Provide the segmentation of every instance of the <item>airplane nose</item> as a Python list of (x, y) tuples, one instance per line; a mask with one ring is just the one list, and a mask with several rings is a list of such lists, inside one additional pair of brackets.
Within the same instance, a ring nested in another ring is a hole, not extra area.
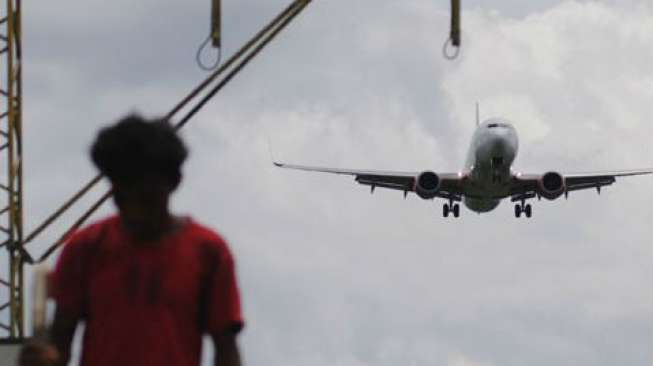
[(508, 139), (506, 135), (500, 134), (502, 135), (497, 135), (493, 136), (489, 142), (491, 154), (497, 156), (505, 156), (510, 149), (510, 144)]
[(493, 133), (486, 138), (484, 148), (481, 149), (483, 157), (478, 157), (481, 159), (490, 159), (492, 160), (491, 164), (495, 166), (500, 165), (510, 164), (513, 160), (516, 153), (516, 142), (513, 135), (508, 131), (493, 131)]

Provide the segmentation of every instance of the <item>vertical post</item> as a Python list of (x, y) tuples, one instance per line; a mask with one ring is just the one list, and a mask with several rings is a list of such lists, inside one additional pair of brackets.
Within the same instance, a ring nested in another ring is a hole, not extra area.
[[(461, 14), (461, 0), (451, 0), (451, 15), (450, 32), (449, 37), (443, 46), (443, 56), (447, 59), (451, 60), (455, 59), (458, 55), (461, 43), (460, 12)], [(450, 45), (455, 48), (453, 52), (447, 50)]]
[(221, 48), (221, 0), (212, 0), (211, 19), (211, 34), (212, 44), (214, 48)]
[(22, 85), (20, 0), (1, 0), (4, 4), (0, 14), (0, 170), (0, 195), (0, 257), (6, 257), (8, 262), (5, 272), (0, 271), (0, 340), (21, 340), (24, 336), (24, 299), (23, 295), (24, 279), (24, 262), (22, 256), (23, 228), (22, 191), (23, 187), (22, 170)]
[(461, 42), (460, 19), (460, 0), (451, 0), (451, 19), (450, 36), (451, 42), (454, 47), (460, 47)]

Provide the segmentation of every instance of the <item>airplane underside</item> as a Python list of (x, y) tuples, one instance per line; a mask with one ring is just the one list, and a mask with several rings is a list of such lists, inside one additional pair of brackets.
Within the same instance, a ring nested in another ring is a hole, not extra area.
[[(506, 178), (511, 176), (510, 172), (508, 170), (501, 172), (493, 172), (496, 174), (483, 174), (483, 172), (477, 176), (481, 179), (468, 181), (468, 185), (464, 188), (464, 192), (462, 196), (462, 203), (471, 211), (480, 214), (490, 212), (497, 208), (503, 199), (507, 199), (511, 197), (509, 183), (512, 178)], [(515, 209), (515, 217), (519, 218), (523, 215), (529, 219), (532, 215), (532, 206), (523, 202), (516, 202)], [(459, 217), (460, 206), (453, 202), (443, 205), (443, 217), (448, 217), (451, 212), (454, 217)], [(502, 177), (499, 181), (490, 177), (498, 175)]]
[(479, 213), (483, 213), (491, 211), (497, 207), (500, 203), (500, 200), (492, 199), (479, 199), (475, 198), (465, 197), (463, 201), (466, 207), (472, 211)]

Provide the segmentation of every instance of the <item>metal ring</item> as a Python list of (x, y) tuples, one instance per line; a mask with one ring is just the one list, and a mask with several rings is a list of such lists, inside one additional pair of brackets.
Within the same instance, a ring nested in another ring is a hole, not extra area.
[(459, 53), (460, 49), (461, 48), (457, 47), (453, 46), (453, 47), (455, 51), (454, 53), (448, 53), (447, 50), (448, 46), (453, 43), (452, 42), (452, 38), (450, 37), (446, 41), (443, 46), (443, 50), (442, 50), (444, 58), (449, 59), (447, 60), (452, 60), (456, 59)]
[(222, 56), (222, 47), (217, 48), (217, 55), (215, 63), (211, 65), (206, 65), (202, 60), (202, 54), (205, 49), (207, 49), (208, 44), (211, 39), (211, 34), (210, 33), (208, 37), (202, 43), (199, 47), (196, 54), (196, 60), (198, 65), (202, 70), (207, 71), (212, 71), (216, 69), (220, 65)]

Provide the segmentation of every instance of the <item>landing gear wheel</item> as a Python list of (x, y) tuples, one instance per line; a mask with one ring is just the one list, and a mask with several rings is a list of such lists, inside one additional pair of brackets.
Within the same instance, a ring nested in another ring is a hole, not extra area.
[(453, 213), (454, 217), (458, 218), (460, 213), (460, 208), (459, 204), (455, 204), (454, 206), (453, 204)]
[(450, 208), (448, 204), (444, 204), (443, 207), (443, 217), (445, 217), (445, 218), (449, 216)]
[(524, 209), (525, 214), (527, 218), (530, 218), (532, 215), (532, 208), (530, 204), (527, 204)]
[(515, 209), (514, 210), (516, 219), (517, 217), (518, 219), (521, 215), (522, 209), (520, 205), (515, 205)]

